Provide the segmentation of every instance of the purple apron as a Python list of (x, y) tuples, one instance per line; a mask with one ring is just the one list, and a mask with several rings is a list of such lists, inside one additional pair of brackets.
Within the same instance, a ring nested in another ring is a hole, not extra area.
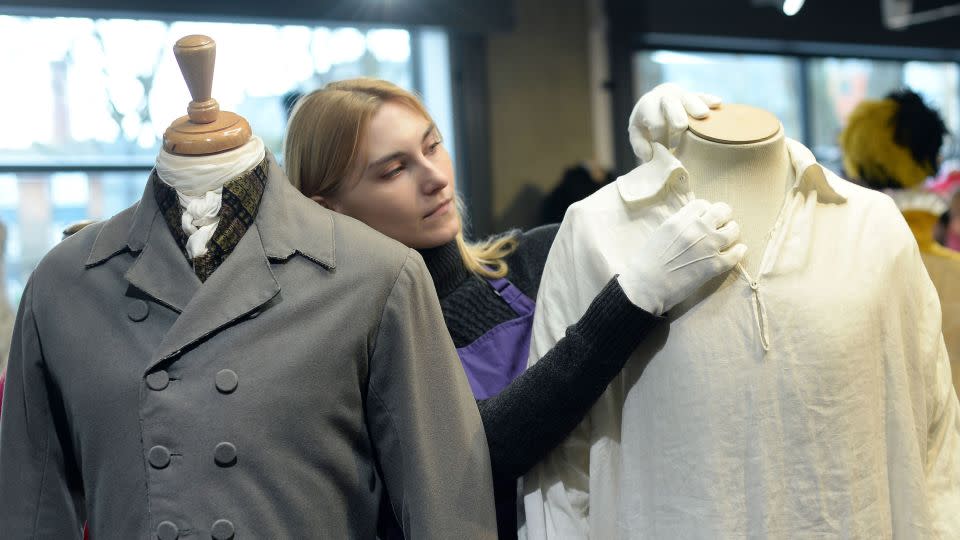
[(462, 364), (474, 395), (475, 399), (485, 399), (496, 395), (526, 369), (531, 339), (535, 302), (506, 279), (486, 279), (497, 294), (502, 297), (518, 316), (491, 329), (469, 345), (456, 349)]

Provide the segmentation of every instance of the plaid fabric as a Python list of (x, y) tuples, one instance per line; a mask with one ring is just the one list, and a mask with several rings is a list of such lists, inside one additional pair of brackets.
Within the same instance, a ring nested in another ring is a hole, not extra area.
[(207, 245), (207, 254), (191, 259), (187, 256), (186, 247), (188, 236), (181, 226), (182, 210), (175, 190), (163, 182), (157, 175), (155, 169), (151, 174), (156, 201), (171, 232), (201, 281), (205, 281), (229, 255), (254, 221), (267, 180), (267, 162), (265, 158), (260, 164), (249, 171), (225, 183), (223, 187), (222, 201), (217, 228)]

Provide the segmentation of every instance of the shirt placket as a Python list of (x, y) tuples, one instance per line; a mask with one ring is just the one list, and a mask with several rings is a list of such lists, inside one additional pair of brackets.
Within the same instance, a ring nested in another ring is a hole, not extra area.
[(767, 239), (763, 252), (760, 265), (756, 277), (752, 277), (742, 264), (738, 263), (736, 269), (752, 291), (754, 319), (760, 335), (761, 347), (765, 353), (769, 351), (771, 347), (770, 327), (767, 307), (764, 298), (764, 276), (769, 273), (779, 256), (780, 251), (784, 242), (783, 236), (786, 230), (784, 226), (792, 217), (797, 205), (797, 190), (795, 185), (787, 194), (772, 228), (767, 235)]
[[(771, 349), (771, 339), (768, 312), (764, 298), (763, 277), (770, 271), (778, 257), (783, 241), (782, 236), (785, 232), (784, 224), (791, 219), (797, 204), (797, 200), (799, 177), (797, 181), (788, 191), (786, 195), (772, 227), (766, 236), (767, 239), (761, 257), (761, 263), (756, 277), (751, 276), (741, 263), (737, 264), (735, 270), (751, 290), (752, 310), (762, 349), (766, 353)], [(677, 185), (674, 191), (681, 203), (685, 204), (696, 199), (696, 195), (690, 188), (687, 171), (681, 168), (677, 173)]]

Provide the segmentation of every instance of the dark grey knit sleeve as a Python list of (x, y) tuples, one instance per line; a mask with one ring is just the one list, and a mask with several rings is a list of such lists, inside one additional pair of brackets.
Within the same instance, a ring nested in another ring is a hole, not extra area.
[(580, 320), (568, 328), (564, 337), (543, 357), (496, 396), (477, 402), (487, 438), (495, 483), (515, 480), (526, 472), (569, 435), (619, 372), (634, 349), (663, 320), (631, 304), (614, 276), (596, 297)]

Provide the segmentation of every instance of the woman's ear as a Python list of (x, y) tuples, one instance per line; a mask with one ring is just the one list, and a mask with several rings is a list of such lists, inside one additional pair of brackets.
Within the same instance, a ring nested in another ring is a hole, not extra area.
[(328, 199), (319, 195), (315, 195), (310, 197), (313, 201), (330, 210), (334, 211), (339, 212), (339, 207)]

